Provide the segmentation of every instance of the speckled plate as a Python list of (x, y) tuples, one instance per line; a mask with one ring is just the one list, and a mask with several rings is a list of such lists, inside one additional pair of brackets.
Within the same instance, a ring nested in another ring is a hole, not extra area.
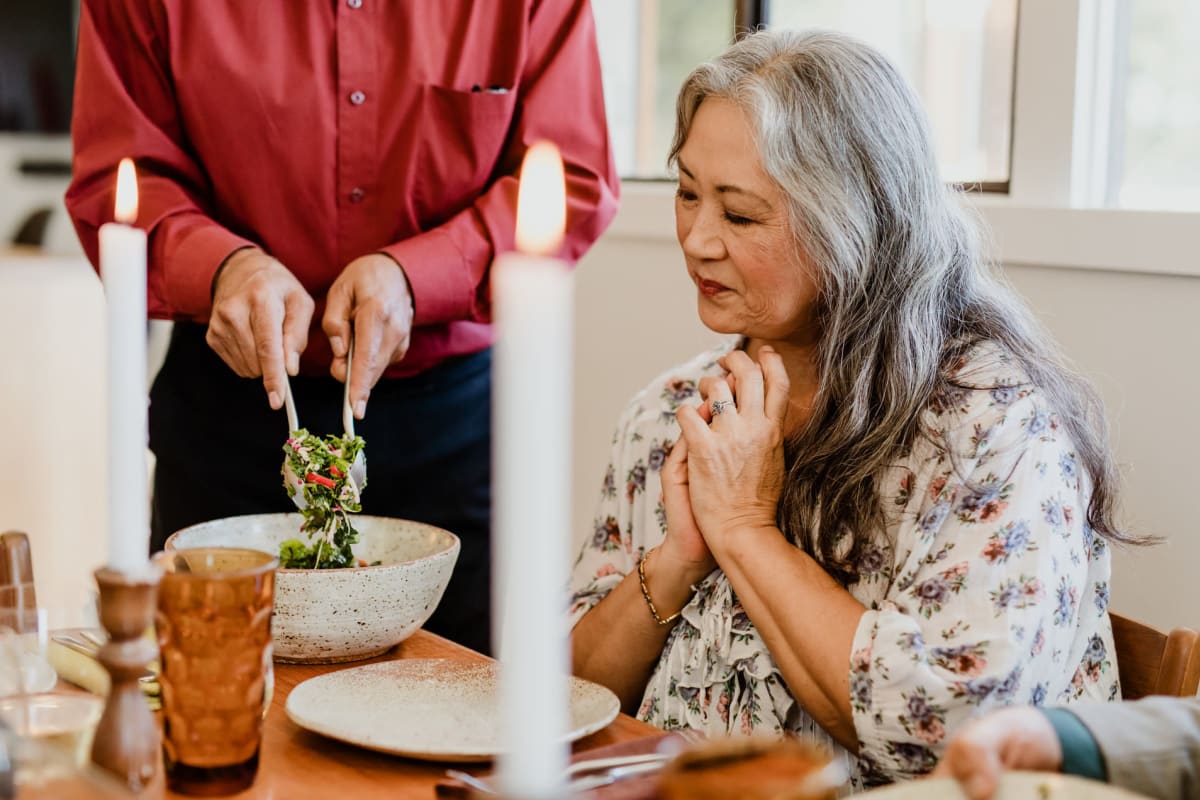
[[(1144, 800), (1143, 796), (1112, 786), (1076, 777), (1045, 773), (1023, 772), (1012, 772), (1003, 775), (993, 800)], [(966, 800), (967, 796), (954, 779), (938, 778), (897, 784), (863, 793), (857, 796), (863, 800)]]
[[(452, 762), (488, 762), (500, 751), (495, 663), (432, 659), (408, 659), (371, 664), (330, 673), (306, 680), (291, 691), (285, 709), (291, 721), (310, 731), (372, 750), (416, 759)], [(606, 727), (619, 714), (619, 700), (608, 688), (578, 678), (571, 678), (569, 742)]]

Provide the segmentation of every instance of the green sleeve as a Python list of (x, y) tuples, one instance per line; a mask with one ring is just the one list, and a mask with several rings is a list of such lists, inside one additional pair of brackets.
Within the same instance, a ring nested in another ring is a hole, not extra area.
[(1100, 781), (1107, 781), (1107, 770), (1103, 756), (1095, 738), (1079, 718), (1068, 710), (1061, 708), (1051, 708), (1042, 710), (1053, 726), (1062, 746), (1063, 759), (1061, 771), (1065, 774), (1069, 774)]

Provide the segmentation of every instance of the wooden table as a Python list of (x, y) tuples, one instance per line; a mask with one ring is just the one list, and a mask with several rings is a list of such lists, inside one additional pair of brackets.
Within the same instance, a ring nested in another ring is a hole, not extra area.
[[(275, 694), (265, 722), (258, 775), (252, 788), (231, 797), (261, 800), (328, 800), (332, 798), (351, 798), (358, 800), (417, 798), (429, 800), (434, 797), (434, 786), (450, 765), (412, 760), (384, 755), (337, 742), (303, 730), (290, 721), (285, 712), (285, 704), (290, 691), (303, 680), (335, 670), (380, 661), (410, 658), (445, 658), (475, 661), (485, 660), (482, 655), (430, 633), (419, 631), (388, 654), (373, 660), (328, 666), (276, 665)], [(575, 743), (576, 750), (584, 750), (661, 733), (658, 729), (622, 714), (606, 728)], [(163, 796), (173, 798), (184, 797), (167, 791)], [(158, 796), (152, 789), (148, 796)]]

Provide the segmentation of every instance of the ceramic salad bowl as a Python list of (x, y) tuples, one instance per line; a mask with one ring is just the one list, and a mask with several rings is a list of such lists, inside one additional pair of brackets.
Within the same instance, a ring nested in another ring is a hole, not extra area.
[[(419, 522), (354, 514), (353, 521), (361, 540), (352, 547), (357, 557), (375, 566), (339, 569), (281, 569), (277, 570), (272, 634), (275, 660), (288, 663), (335, 663), (369, 658), (384, 653), (420, 628), (433, 613), (444, 592), (461, 548), (458, 537), (448, 531)], [(176, 532), (166, 541), (165, 550), (215, 546), (246, 547), (278, 555), (281, 542), (303, 536), (299, 532), (303, 519), (299, 513), (277, 513), (224, 518), (194, 525)]]

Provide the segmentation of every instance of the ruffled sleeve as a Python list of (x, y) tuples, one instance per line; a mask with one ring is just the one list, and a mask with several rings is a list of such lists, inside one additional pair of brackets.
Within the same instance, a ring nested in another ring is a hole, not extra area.
[(572, 574), (569, 619), (572, 627), (635, 568), (646, 551), (664, 541), (666, 526), (660, 471), (679, 434), (675, 413), (680, 406), (699, 403), (698, 387), (701, 376), (721, 373), (716, 361), (737, 343), (733, 338), (718, 347), (658, 376), (632, 399), (618, 419), (591, 530), (583, 533)]
[(640, 403), (637, 397), (622, 414), (614, 431), (609, 460), (606, 468), (592, 528), (582, 539), (571, 577), (571, 604), (569, 614), (569, 625), (573, 628), (585, 614), (618, 585), (621, 581), (637, 564), (632, 547), (632, 505), (618, 488), (618, 471), (625, 469), (627, 444), (630, 437), (630, 429)]
[(851, 705), (860, 747), (860, 767), (870, 782), (908, 778), (932, 769), (948, 733), (982, 706), (1108, 696), (1116, 691), (1116, 664), (1110, 657), (1111, 637), (1094, 573), (1107, 574), (1107, 563), (1091, 565), (1093, 559), (1108, 558), (1085, 524), (1087, 490), (1074, 446), (1034, 388), (1005, 387), (964, 392), (956, 409), (936, 408), (930, 414), (935, 440), (915, 479), (911, 516), (897, 534), (895, 576), (884, 597), (861, 618), (851, 653)]

